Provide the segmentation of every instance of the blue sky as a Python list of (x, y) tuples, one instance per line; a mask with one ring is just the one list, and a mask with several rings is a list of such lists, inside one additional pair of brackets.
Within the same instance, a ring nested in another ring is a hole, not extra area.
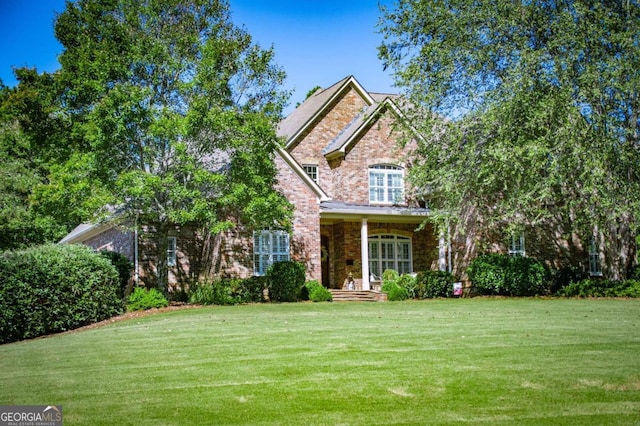
[[(262, 47), (275, 46), (276, 62), (284, 68), (288, 76), (285, 88), (294, 91), (287, 112), (298, 102), (302, 101), (308, 90), (317, 85), (327, 87), (348, 75), (354, 75), (367, 90), (375, 92), (396, 92), (390, 71), (383, 71), (381, 62), (377, 58), (377, 47), (383, 38), (374, 31), (380, 15), (377, 0), (230, 0), (234, 23), (243, 25)], [(58, 68), (57, 56), (62, 50), (53, 33), (54, 13), (64, 11), (64, 0), (0, 0), (0, 79), (7, 85), (12, 86), (16, 84), (11, 67), (27, 66), (50, 72)], [(392, 0), (380, 0), (384, 4), (390, 5)]]

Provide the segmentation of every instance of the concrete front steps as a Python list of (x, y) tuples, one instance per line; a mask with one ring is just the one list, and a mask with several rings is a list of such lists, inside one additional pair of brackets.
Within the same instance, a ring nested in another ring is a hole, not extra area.
[(376, 291), (356, 290), (351, 290), (329, 289), (332, 294), (334, 302), (351, 301), (364, 302), (387, 301), (387, 294)]

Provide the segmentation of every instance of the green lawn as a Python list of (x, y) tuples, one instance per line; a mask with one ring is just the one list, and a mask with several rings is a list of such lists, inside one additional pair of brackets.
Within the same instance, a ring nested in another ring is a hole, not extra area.
[(206, 425), (237, 424), (260, 425), (489, 424), (530, 424), (567, 425), (640, 424), (640, 300), (504, 299), (469, 299), (375, 303), (273, 304), (189, 309), (145, 316), (75, 333), (0, 346), (0, 405), (62, 404), (65, 425)]

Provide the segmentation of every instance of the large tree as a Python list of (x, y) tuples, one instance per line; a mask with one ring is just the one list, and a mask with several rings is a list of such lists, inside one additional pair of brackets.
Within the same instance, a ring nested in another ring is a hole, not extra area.
[(46, 209), (40, 202), (35, 192), (46, 183), (50, 170), (58, 164), (65, 161), (74, 149), (69, 137), (69, 126), (63, 117), (56, 113), (58, 109), (53, 75), (39, 74), (34, 69), (22, 68), (15, 71), (19, 84), (13, 88), (0, 85), (0, 250), (18, 248), (55, 241), (62, 237), (74, 223), (81, 219), (81, 215), (72, 203), (59, 204), (56, 209)]
[(273, 155), (278, 142), (274, 129), (289, 95), (279, 90), (285, 75), (273, 62), (274, 52), (255, 45), (246, 31), (232, 23), (228, 2), (221, 0), (81, 0), (68, 3), (56, 20), (54, 33), (65, 49), (59, 58), (61, 64), (60, 77), (65, 90), (61, 99), (64, 112), (75, 123), (74, 134), (90, 146), (83, 157), (74, 157), (66, 169), (76, 170), (82, 164), (90, 164), (92, 178), (97, 177), (110, 194), (110, 203), (124, 218), (153, 226), (156, 234), (158, 285), (165, 289), (167, 280), (166, 250), (168, 234), (174, 226), (190, 223), (205, 224), (208, 231), (215, 233), (233, 226), (232, 216), (251, 226), (287, 226), (290, 210), (285, 199), (274, 190), (275, 170)]
[(464, 219), (472, 216), (486, 225), (501, 224), (516, 229), (554, 223), (569, 225), (567, 230), (586, 237), (593, 235), (604, 247), (605, 271), (611, 278), (623, 279), (635, 261), (635, 237), (640, 201), (640, 7), (636, 0), (604, 1), (570, 0), (559, 1), (463, 0), (430, 1), (400, 0), (394, 9), (384, 9), (380, 29), (385, 38), (378, 51), (383, 62), (394, 70), (397, 84), (405, 89), (408, 104), (413, 108), (412, 125), (426, 136), (420, 140), (411, 177), (415, 185), (425, 191), (436, 216), (470, 228), (475, 226)]

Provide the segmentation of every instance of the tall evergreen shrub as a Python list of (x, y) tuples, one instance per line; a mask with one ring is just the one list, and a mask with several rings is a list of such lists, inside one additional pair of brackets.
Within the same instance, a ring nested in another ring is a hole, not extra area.
[(302, 287), (305, 283), (305, 268), (303, 264), (295, 261), (284, 261), (275, 263), (269, 267), (266, 274), (269, 292), (269, 297), (271, 301), (280, 302), (293, 302), (299, 299)]
[(109, 318), (123, 312), (123, 302), (118, 296), (118, 274), (111, 262), (89, 248), (78, 245), (45, 245), (15, 252), (6, 252), (0, 255), (0, 342), (5, 343), (73, 329)]

